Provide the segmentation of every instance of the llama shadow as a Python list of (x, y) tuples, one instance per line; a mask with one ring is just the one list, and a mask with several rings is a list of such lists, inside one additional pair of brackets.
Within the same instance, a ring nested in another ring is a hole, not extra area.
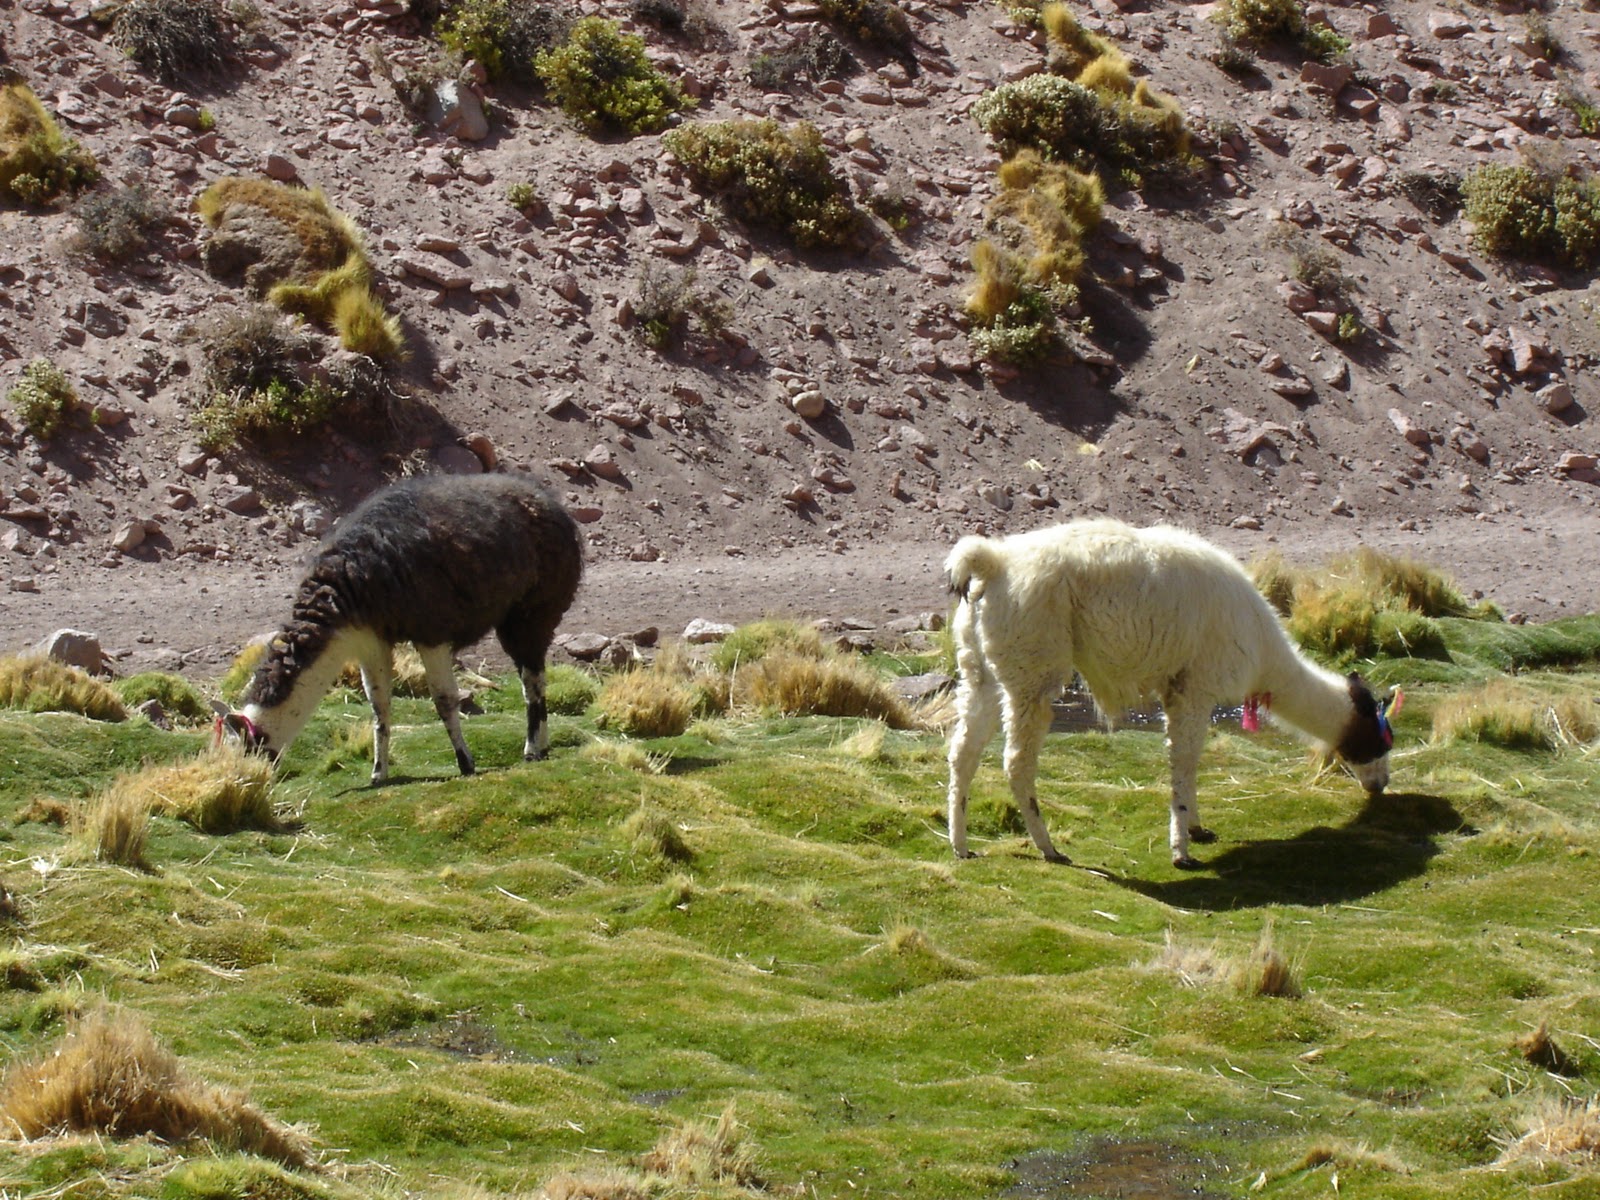
[(1106, 871), (1101, 874), (1116, 884), (1179, 908), (1214, 911), (1275, 904), (1314, 906), (1353, 901), (1374, 895), (1422, 873), (1431, 859), (1442, 851), (1437, 837), (1449, 833), (1471, 835), (1477, 832), (1445, 798), (1426, 794), (1399, 793), (1369, 798), (1361, 810), (1343, 827), (1312, 827), (1290, 838), (1242, 843), (1209, 857), (1203, 864), (1208, 874), (1191, 874), (1175, 879), (1157, 881), (1120, 878)]

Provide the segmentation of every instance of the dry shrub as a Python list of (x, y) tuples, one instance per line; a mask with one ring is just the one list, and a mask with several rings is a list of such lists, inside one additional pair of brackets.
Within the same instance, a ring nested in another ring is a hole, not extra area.
[(642, 804), (622, 825), (622, 832), (629, 837), (635, 853), (663, 862), (686, 862), (694, 857), (694, 852), (685, 840), (677, 826), (663, 812)]
[(1546, 1023), (1541, 1022), (1539, 1026), (1514, 1040), (1513, 1047), (1528, 1063), (1555, 1074), (1567, 1076), (1579, 1074), (1580, 1069), (1577, 1063), (1563, 1051), (1550, 1035)]
[(1566, 1160), (1586, 1164), (1600, 1163), (1600, 1097), (1579, 1102), (1549, 1101), (1528, 1119), (1522, 1136), (1506, 1145), (1501, 1156), (1501, 1162)]
[(1263, 931), (1256, 945), (1245, 959), (1237, 960), (1219, 954), (1214, 943), (1207, 947), (1190, 946), (1177, 941), (1169, 928), (1161, 952), (1147, 964), (1147, 968), (1177, 975), (1184, 984), (1192, 987), (1226, 983), (1248, 996), (1268, 996), (1295, 999), (1303, 994), (1288, 960), (1274, 945), (1272, 930), (1269, 925)]
[(688, 688), (663, 673), (652, 670), (634, 669), (615, 676), (604, 685), (596, 701), (598, 727), (615, 730), (628, 737), (668, 737), (681, 735), (687, 728), (693, 715), (694, 698)]
[(1218, 956), (1215, 945), (1207, 947), (1198, 947), (1180, 943), (1168, 928), (1161, 952), (1146, 965), (1151, 969), (1174, 974), (1187, 986), (1193, 987), (1216, 982), (1231, 976), (1232, 966), (1228, 961)]
[(73, 833), (80, 847), (99, 861), (143, 871), (153, 869), (145, 855), (152, 806), (148, 797), (135, 791), (114, 785), (111, 789), (73, 812), (72, 819)]
[(0, 1121), (18, 1136), (31, 1139), (67, 1131), (123, 1137), (151, 1135), (170, 1141), (204, 1139), (219, 1146), (255, 1154), (295, 1166), (310, 1165), (310, 1149), (303, 1136), (267, 1116), (240, 1095), (189, 1078), (176, 1057), (133, 1017), (98, 1012), (76, 1023), (57, 1047), (37, 1058), (12, 1066), (0, 1082)]
[(165, 81), (173, 82), (190, 72), (214, 72), (223, 66), (230, 41), (221, 5), (214, 0), (129, 0), (117, 8), (109, 39), (138, 64)]
[(1587, 745), (1600, 739), (1600, 708), (1586, 694), (1544, 695), (1511, 678), (1496, 678), (1474, 690), (1445, 697), (1434, 709), (1432, 733), (1435, 742), (1467, 741), (1485, 743), (1517, 750), (1553, 750), (1569, 745)]
[(738, 627), (713, 650), (711, 662), (716, 669), (727, 672), (781, 650), (805, 657), (820, 659), (826, 656), (827, 650), (819, 630), (813, 625), (782, 619), (764, 619)]
[(265, 757), (247, 755), (231, 745), (212, 746), (192, 760), (174, 765), (153, 766), (117, 779), (106, 794), (106, 801), (116, 798), (119, 803), (142, 804), (147, 810), (178, 818), (206, 833), (219, 834), (248, 828), (272, 831), (282, 828), (271, 797), (272, 765)]
[(126, 719), (126, 710), (119, 696), (110, 686), (78, 669), (40, 655), (23, 655), (0, 659), (0, 706), (32, 713), (55, 712), (73, 712), (96, 720), (116, 722)]
[(915, 723), (907, 705), (880, 676), (863, 664), (835, 656), (817, 659), (781, 649), (740, 670), (734, 681), (734, 702), (783, 715), (805, 715), (873, 718), (897, 729), (912, 729)]
[(741, 1187), (758, 1188), (763, 1185), (753, 1151), (740, 1137), (732, 1106), (724, 1110), (714, 1126), (698, 1122), (688, 1124), (664, 1134), (653, 1149), (640, 1159), (642, 1168), (676, 1183), (696, 1188), (718, 1183), (730, 1183)]

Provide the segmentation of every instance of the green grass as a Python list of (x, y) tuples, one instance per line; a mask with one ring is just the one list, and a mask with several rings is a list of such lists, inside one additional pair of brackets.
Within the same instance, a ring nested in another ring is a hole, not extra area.
[[(1019, 828), (992, 747), (972, 804), (977, 859), (956, 864), (943, 837), (943, 739), (838, 718), (725, 719), (711, 742), (691, 733), (639, 742), (659, 771), (576, 750), (596, 736), (592, 716), (556, 716), (549, 761), (522, 764), (523, 719), (513, 680), (466, 724), (481, 773), (463, 780), (427, 700), (395, 701), (396, 783), (369, 789), (360, 755), (344, 770), (329, 751), (366, 705), (336, 691), (280, 764), (276, 803), (302, 818), (295, 828), (214, 836), (157, 815), (145, 849), (155, 873), (59, 863), (67, 831), (21, 815), (42, 798), (91, 796), (124, 770), (192, 757), (206, 735), (0, 711), (0, 879), (22, 910), (0, 992), (0, 1033), (12, 1058), (52, 1046), (67, 1014), (104, 1002), (139, 1015), (197, 1078), (241, 1091), (276, 1120), (304, 1125), (334, 1170), (315, 1176), (200, 1147), (87, 1139), (0, 1144), (0, 1187), (24, 1196), (533, 1196), (554, 1175), (635, 1167), (664, 1134), (733, 1109), (771, 1195), (994, 1197), (1017, 1183), (1017, 1157), (1148, 1139), (1215, 1165), (1204, 1186), (1216, 1196), (1312, 1197), (1383, 1198), (1585, 1197), (1600, 1187), (1596, 1164), (1487, 1166), (1550, 1097), (1595, 1095), (1600, 907), (1600, 754), (1425, 742), (1431, 708), (1452, 691), (1516, 662), (1523, 686), (1599, 690), (1600, 617), (1537, 628), (1441, 619), (1451, 659), (1425, 663), (1454, 677), (1409, 683), (1389, 796), (1369, 802), (1346, 776), (1318, 770), (1288, 736), (1215, 731), (1202, 766), (1207, 870), (1179, 873), (1166, 860), (1165, 748), (1156, 730), (1050, 736), (1041, 763), (1041, 802), (1075, 868), (1042, 863)], [(1231, 963), (1247, 960), (1269, 930), (1304, 996), (1269, 998), (1172, 970), (1172, 945)], [(1524, 1061), (1511, 1044), (1543, 1021), (1583, 1071), (1558, 1082)], [(750, 1195), (725, 1179), (694, 1195)], [(1546, 682), (1536, 663), (1578, 665)]]

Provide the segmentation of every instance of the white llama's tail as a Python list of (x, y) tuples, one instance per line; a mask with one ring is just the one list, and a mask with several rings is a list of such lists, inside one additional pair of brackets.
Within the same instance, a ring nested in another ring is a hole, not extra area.
[(945, 569), (949, 590), (970, 604), (979, 599), (988, 583), (1003, 570), (1003, 557), (990, 539), (975, 535), (961, 538), (946, 559)]

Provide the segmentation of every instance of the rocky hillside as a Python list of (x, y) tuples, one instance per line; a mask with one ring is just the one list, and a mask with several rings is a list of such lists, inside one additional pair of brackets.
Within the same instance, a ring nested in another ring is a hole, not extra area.
[[(1597, 328), (1587, 272), (1492, 257), (1438, 186), (1483, 164), (1530, 162), (1550, 175), (1594, 166), (1600, 44), (1593, 13), (1565, 0), (1543, 12), (1399, 2), (1312, 11), (1352, 44), (1328, 66), (1289, 46), (1225, 52), (1212, 6), (1105, 0), (1073, 7), (1081, 23), (1127, 54), (1139, 76), (1181, 106), (1199, 163), (1181, 183), (1112, 192), (1089, 244), (1080, 318), (1042, 363), (985, 362), (969, 340), (965, 305), (1001, 159), (970, 111), (993, 88), (1046, 68), (1045, 34), (994, 3), (910, 3), (910, 52), (893, 56), (845, 38), (859, 71), (768, 93), (751, 81), (752, 66), (814, 34), (823, 13), (804, 3), (580, 4), (643, 36), (653, 61), (697, 103), (684, 122), (747, 117), (814, 123), (858, 202), (887, 213), (855, 249), (804, 251), (697, 190), (659, 135), (593, 137), (536, 93), (465, 67), (427, 114), (407, 107), (393, 82), (441, 61), (440, 43), (403, 3), (236, 0), (222, 67), (166, 84), (121, 52), (91, 0), (0, 0), (7, 61), (102, 167), (101, 191), (140, 184), (169, 214), (147, 251), (118, 266), (85, 251), (73, 206), (0, 208), (0, 374), (9, 388), (39, 355), (65, 371), (83, 403), (70, 426), (42, 444), (0, 405), (0, 571), (11, 594), (68, 600), (91, 572), (118, 570), (117, 589), (202, 560), (239, 563), (277, 580), (349, 501), (402, 470), (522, 465), (554, 481), (584, 522), (596, 561), (768, 555), (788, 547), (850, 548), (1021, 528), (1086, 512), (1338, 537), (1426, 527), (1444, 515), (1543, 525), (1596, 500)], [(253, 303), (240, 281), (217, 275), (194, 198), (223, 177), (267, 178), (318, 188), (361, 229), (383, 303), (401, 319), (408, 354), (381, 390), (395, 418), (387, 428), (321, 426), (261, 449), (208, 454), (197, 441), (206, 324)], [(651, 346), (637, 313), (666, 283), (720, 319), (662, 351)]]

